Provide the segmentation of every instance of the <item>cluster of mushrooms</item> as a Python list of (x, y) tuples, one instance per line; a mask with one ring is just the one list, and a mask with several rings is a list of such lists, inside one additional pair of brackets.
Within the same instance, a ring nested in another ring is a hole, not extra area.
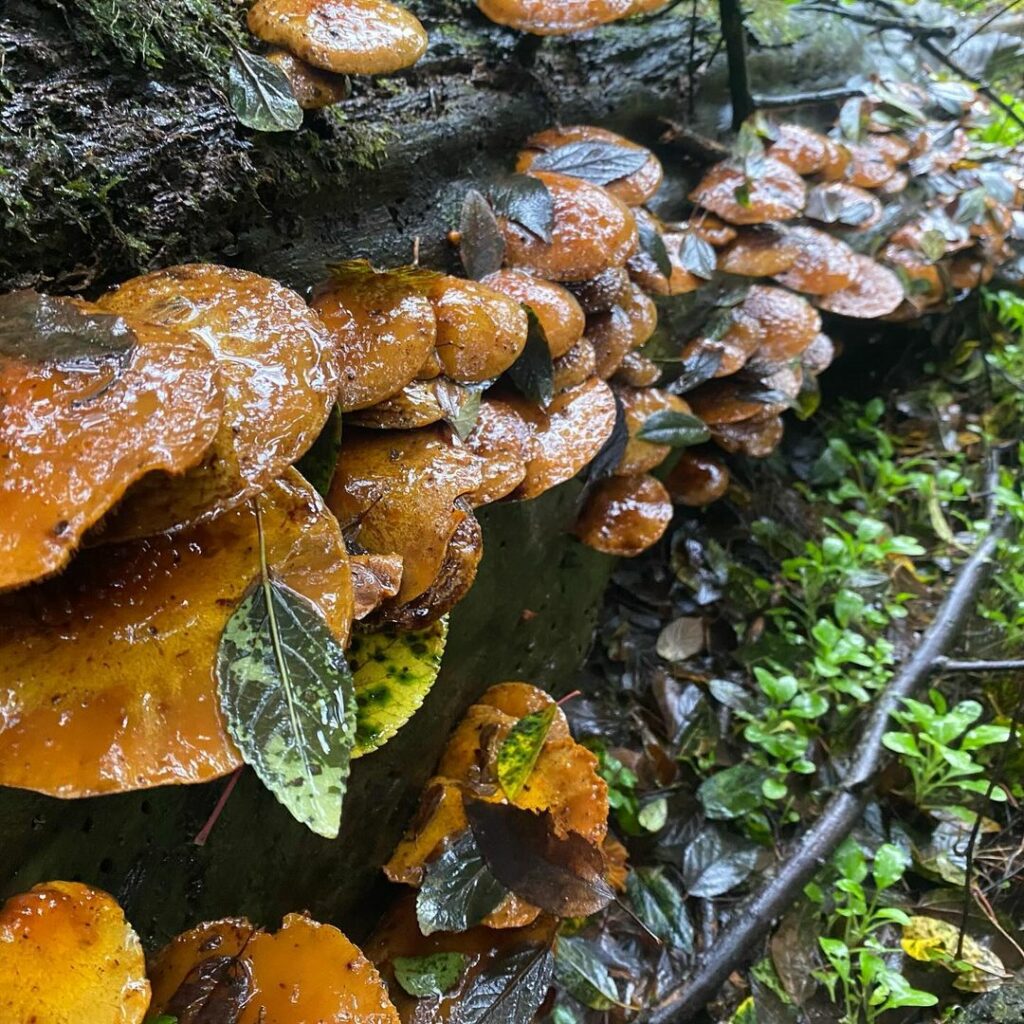
[[(460, 921), (454, 908), (436, 907), (447, 927), (424, 926), (413, 897), (400, 896), (368, 941), (365, 956), (339, 929), (301, 914), (287, 914), (277, 932), (266, 931), (239, 917), (208, 922), (182, 933), (146, 961), (140, 940), (112, 896), (80, 883), (57, 881), (40, 884), (0, 906), (0, 1020), (88, 1021), (92, 1024), (136, 1024), (165, 1015), (182, 1022), (217, 1019), (245, 1024), (292, 1024), (296, 1021), (430, 1022), (450, 1019), (452, 1007), (484, 980), (495, 961), (511, 951), (531, 950), (541, 957), (550, 951), (559, 925), (574, 910), (551, 886), (541, 890), (544, 907), (532, 906), (513, 880), (506, 889), (496, 878), (489, 881), (490, 897), (479, 893)], [(607, 894), (624, 886), (626, 850), (607, 834), (608, 796), (593, 754), (573, 741), (563, 712), (545, 692), (522, 682), (492, 686), (457, 727), (422, 798), (421, 809), (384, 870), (392, 880), (419, 888), (431, 863), (473, 841), (472, 806), (506, 807), (527, 813), (549, 830), (551, 843), (578, 842), (594, 873), (594, 885)], [(458, 953), (434, 992), (425, 992), (403, 975), (403, 964), (437, 965), (425, 957)], [(535, 738), (513, 786), (502, 773), (503, 748), (525, 729)]]

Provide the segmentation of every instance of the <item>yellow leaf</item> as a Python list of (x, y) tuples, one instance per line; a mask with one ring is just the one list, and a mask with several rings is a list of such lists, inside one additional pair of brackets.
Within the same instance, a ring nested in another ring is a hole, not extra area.
[(964, 936), (960, 960), (956, 957), (959, 935), (959, 927), (938, 919), (915, 915), (903, 929), (901, 945), (905, 953), (915, 960), (938, 963), (957, 976), (953, 986), (961, 991), (984, 992), (997, 988), (1011, 976), (996, 955), (969, 936)]

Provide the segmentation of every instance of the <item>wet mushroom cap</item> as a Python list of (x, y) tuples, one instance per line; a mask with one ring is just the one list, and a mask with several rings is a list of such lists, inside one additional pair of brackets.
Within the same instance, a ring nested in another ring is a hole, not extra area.
[(849, 149), (843, 144), (830, 139), (826, 152), (825, 162), (820, 171), (821, 176), (826, 182), (843, 180), (852, 161), (852, 155)]
[(667, 412), (690, 414), (690, 407), (683, 399), (665, 390), (654, 388), (634, 388), (615, 386), (614, 390), (622, 406), (629, 439), (615, 471), (617, 475), (630, 476), (645, 473), (657, 467), (671, 453), (671, 447), (640, 439), (636, 436), (654, 413)]
[(314, 67), (285, 50), (273, 48), (266, 56), (268, 61), (280, 68), (285, 75), (293, 93), (301, 108), (305, 110), (318, 109), (339, 103), (347, 97), (350, 91), (350, 84), (347, 77)]
[(276, 934), (257, 929), (244, 919), (229, 919), (206, 923), (177, 936), (152, 959), (150, 970), (155, 1014), (174, 1008), (174, 995), (198, 964), (212, 956), (231, 957), (243, 963), (252, 981), (252, 996), (233, 1020), (237, 1024), (294, 1024), (298, 1021), (346, 1022), (372, 1021), (376, 1024), (401, 1024), (378, 972), (360, 950), (338, 928), (317, 922), (302, 914), (287, 914)]
[(612, 194), (630, 206), (641, 205), (655, 195), (663, 179), (663, 168), (657, 157), (644, 147), (609, 130), (593, 126), (579, 125), (560, 128), (550, 128), (529, 137), (517, 158), (516, 172), (526, 172), (541, 153), (550, 152), (568, 144), (584, 142), (602, 142), (629, 150), (644, 152), (648, 157), (640, 168), (625, 176), (606, 183), (604, 187)]
[(895, 167), (881, 152), (869, 145), (851, 143), (847, 147), (851, 155), (851, 160), (845, 174), (846, 179), (850, 184), (867, 189), (877, 188), (885, 183), (895, 172)]
[(347, 414), (346, 423), (369, 428), (408, 430), (428, 426), (444, 419), (445, 414), (438, 400), (436, 390), (439, 382), (436, 378), (428, 381), (414, 380), (396, 394), (370, 407)]
[(54, 881), (36, 885), (28, 892), (10, 897), (0, 908), (0, 1020), (13, 1024), (32, 1021), (41, 1024), (70, 1024), (87, 1021), (91, 1024), (142, 1024), (151, 1000), (141, 942), (112, 896), (77, 882)]
[[(631, 289), (631, 279), (627, 267), (615, 266), (607, 269), (592, 278), (582, 281), (569, 283), (567, 287), (577, 299), (585, 316), (607, 311), (624, 303)], [(643, 211), (637, 210), (638, 223)], [(637, 257), (630, 257), (630, 262)]]
[(588, 338), (584, 337), (564, 355), (553, 361), (553, 389), (556, 394), (583, 383), (597, 374), (597, 361), (594, 346)]
[(529, 307), (536, 316), (544, 333), (553, 359), (563, 355), (571, 349), (581, 338), (585, 327), (585, 316), (575, 296), (568, 290), (557, 283), (536, 277), (519, 270), (507, 268), (489, 275), (482, 280), (483, 284)]
[(353, 619), (357, 621), (364, 619), (379, 607), (382, 602), (397, 595), (400, 585), (403, 567), (401, 556), (395, 555), (363, 554), (350, 555), (350, 564), (354, 601)]
[[(253, 581), (260, 565), (255, 513), (249, 502), (213, 520), (178, 533), (85, 551), (62, 575), (0, 599), (0, 673), (11, 688), (0, 728), (0, 783), (66, 799), (166, 785), (207, 781), (232, 771), (242, 763), (221, 719), (216, 682), (217, 652), (224, 626)], [(315, 491), (292, 469), (259, 498), (268, 562), (279, 579), (319, 608), (340, 644), (347, 642), (353, 609), (350, 569), (341, 529)]]
[(922, 254), (901, 246), (889, 244), (882, 248), (878, 255), (885, 265), (897, 271), (898, 275), (907, 283), (903, 286), (907, 293), (906, 298), (914, 305), (920, 309), (939, 303), (946, 297), (946, 282), (937, 265)]
[(866, 145), (877, 152), (884, 158), (894, 165), (898, 165), (907, 161), (912, 153), (911, 144), (901, 137), (892, 133), (873, 133), (866, 141)]
[(706, 452), (689, 449), (683, 451), (676, 463), (666, 477), (664, 482), (673, 502), (690, 507), (703, 507), (723, 497), (728, 490), (730, 479), (729, 471), (721, 459)]
[(701, 419), (713, 429), (757, 417), (780, 414), (788, 406), (783, 402), (766, 402), (750, 396), (750, 389), (741, 382), (737, 382), (733, 376), (707, 382), (687, 394), (687, 399), (694, 414)]
[(678, 231), (691, 230), (698, 236), (716, 248), (723, 246), (734, 240), (737, 235), (737, 229), (714, 216), (705, 212), (700, 212), (687, 224), (676, 225), (668, 229)]
[(801, 177), (787, 165), (766, 157), (761, 163), (756, 175), (748, 179), (743, 169), (727, 161), (714, 165), (690, 194), (690, 199), (732, 224), (747, 225), (788, 219), (797, 216), (803, 209), (806, 196), (806, 187)]
[(558, 35), (579, 32), (615, 21), (630, 14), (634, 0), (559, 0), (558, 4), (545, 0), (477, 0), (477, 5), (481, 12), (493, 22), (536, 35)]
[(437, 323), (436, 348), (446, 374), (453, 380), (460, 382), (479, 382), (493, 379), (505, 371), (518, 357), (526, 344), (528, 325), (527, 315), (519, 302), (483, 283), (444, 275), (430, 286), (428, 296), (433, 306)]
[(781, 441), (785, 427), (780, 416), (758, 417), (739, 422), (718, 425), (711, 430), (714, 442), (730, 453), (741, 453), (751, 458), (765, 458), (773, 452)]
[(627, 353), (615, 374), (615, 380), (629, 386), (638, 388), (652, 386), (660, 380), (662, 372), (657, 363), (636, 351)]
[(214, 355), (224, 398), (224, 418), (213, 448), (203, 463), (182, 475), (141, 480), (105, 522), (102, 541), (136, 538), (206, 520), (256, 494), (276, 479), (310, 447), (326, 423), (335, 399), (339, 377), (339, 357), (320, 319), (295, 292), (266, 277), (233, 268), (201, 263), (172, 267), (131, 279), (98, 300), (102, 308), (190, 333), (204, 342)]
[(818, 334), (801, 356), (801, 364), (806, 372), (815, 375), (822, 373), (832, 362), (835, 356), (835, 346), (831, 339), (825, 334)]
[(669, 493), (660, 481), (649, 475), (617, 476), (600, 482), (590, 493), (575, 526), (575, 533), (583, 543), (606, 554), (622, 557), (634, 557), (651, 547), (661, 538), (671, 521), (673, 510)]
[(632, 280), (645, 291), (657, 295), (680, 295), (695, 291), (700, 287), (702, 281), (683, 266), (680, 251), (686, 237), (684, 233), (665, 231), (662, 235), (662, 240), (668, 255), (671, 272), (667, 279), (653, 257), (645, 251), (639, 251), (628, 259), (626, 266)]
[(412, 431), (371, 431), (356, 429), (347, 432), (328, 496), (327, 503), (351, 538), (369, 552), (400, 555), (403, 559), (403, 576), (396, 603), (404, 603), (422, 594), (436, 579), (454, 531), (470, 512), (456, 501), (482, 484), (481, 460), (459, 442), (451, 440), (445, 427), (435, 426)]
[(850, 287), (818, 299), (819, 308), (841, 315), (855, 318), (872, 319), (892, 313), (899, 307), (904, 298), (904, 290), (899, 278), (893, 271), (865, 256), (857, 255), (858, 276)]
[(340, 357), (341, 368), (338, 401), (344, 411), (364, 409), (396, 394), (415, 378), (433, 353), (437, 334), (437, 324), (433, 307), (424, 293), (432, 278), (427, 274), (406, 274), (399, 271), (376, 272), (363, 260), (335, 267), (331, 277), (314, 290), (310, 305), (319, 313)]
[(765, 277), (781, 273), (792, 267), (801, 249), (793, 240), (790, 233), (769, 225), (745, 228), (738, 231), (736, 239), (721, 249), (718, 254), (717, 269), (722, 272), (751, 277)]
[(701, 352), (717, 352), (719, 360), (713, 376), (724, 377), (737, 372), (758, 349), (766, 337), (766, 331), (760, 320), (741, 304), (729, 310), (727, 327), (720, 335), (707, 335), (694, 339), (683, 348), (682, 357), (685, 361), (697, 358)]
[(506, 244), (506, 259), (509, 265), (529, 270), (542, 277), (562, 281), (583, 281), (596, 276), (610, 267), (622, 266), (637, 247), (636, 223), (629, 207), (599, 186), (563, 175), (537, 171), (531, 175), (544, 182), (553, 198), (554, 222), (551, 243), (546, 242), (511, 221), (502, 221)]
[(481, 484), (467, 496), (472, 506), (477, 507), (499, 500), (513, 491), (525, 478), (527, 464), (534, 454), (533, 430), (512, 406), (498, 399), (489, 398), (481, 402), (476, 424), (466, 440), (466, 446), (483, 460)]
[(616, 372), (628, 352), (641, 346), (649, 339), (655, 328), (657, 320), (657, 308), (651, 299), (636, 286), (632, 286), (623, 304), (588, 318), (585, 337), (593, 346), (596, 362), (596, 374), (604, 380)]
[(796, 259), (788, 270), (773, 275), (778, 282), (795, 291), (816, 295), (827, 294), (849, 286), (855, 278), (857, 271), (854, 251), (843, 241), (813, 227), (801, 226), (792, 229), (786, 239), (796, 250)]
[[(121, 499), (132, 483), (155, 471), (179, 473), (200, 462), (216, 436), (222, 421), (223, 400), (214, 358), (202, 342), (188, 335), (102, 313), (97, 318), (134, 331), (135, 345), (120, 359), (79, 366), (0, 357), (0, 526), (0, 590), (19, 586), (54, 573), (66, 564), (84, 533)], [(94, 307), (66, 302), (72, 318), (96, 316)]]
[(758, 285), (751, 288), (742, 304), (742, 311), (757, 321), (764, 335), (758, 350), (758, 357), (764, 361), (781, 363), (799, 356), (820, 332), (821, 320), (817, 312), (804, 298), (782, 289)]
[(805, 127), (793, 124), (783, 124), (778, 126), (778, 135), (768, 148), (767, 155), (771, 158), (789, 166), (800, 175), (814, 174), (822, 170), (828, 160), (830, 140), (819, 133)]
[(428, 39), (422, 25), (411, 13), (387, 0), (257, 0), (248, 12), (248, 26), (254, 35), (266, 42), (282, 47), (314, 67), (340, 74), (385, 74), (395, 72), (416, 62), (427, 49)]

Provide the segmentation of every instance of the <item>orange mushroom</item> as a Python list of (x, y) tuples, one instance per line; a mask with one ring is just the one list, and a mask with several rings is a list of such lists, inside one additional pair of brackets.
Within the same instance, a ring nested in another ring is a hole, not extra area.
[(595, 376), (597, 371), (596, 353), (593, 345), (589, 339), (584, 337), (566, 353), (553, 361), (553, 390), (557, 394), (582, 384), (587, 380)]
[(635, 388), (616, 386), (614, 390), (622, 406), (629, 439), (615, 471), (617, 475), (630, 476), (646, 473), (661, 464), (671, 451), (671, 447), (639, 439), (637, 435), (654, 413), (665, 412), (690, 414), (690, 408), (684, 400), (669, 392), (655, 388)]
[(778, 282), (796, 291), (814, 295), (827, 294), (849, 286), (855, 278), (857, 271), (854, 251), (845, 243), (816, 228), (803, 226), (791, 229), (787, 241), (796, 248), (796, 259), (787, 271), (773, 275)]
[(729, 471), (720, 458), (703, 451), (688, 449), (682, 452), (678, 460), (664, 481), (672, 502), (690, 507), (703, 507), (721, 498), (728, 490), (730, 479)]
[[(169, 784), (201, 782), (226, 774), (243, 763), (221, 720), (216, 683), (217, 652), (224, 625), (261, 570), (256, 515), (248, 504), (186, 531), (83, 552), (62, 575), (0, 599), (0, 700), (0, 783), (67, 799)], [(353, 613), (353, 594), (347, 553), (340, 528), (318, 495), (293, 469), (259, 497), (267, 559), (278, 579), (315, 604), (340, 644), (346, 644)]]
[[(584, 314), (591, 315), (607, 311), (624, 303), (631, 289), (630, 274), (625, 267), (617, 267), (608, 268), (592, 278), (578, 282), (570, 282), (567, 286), (578, 301)], [(645, 211), (637, 210), (634, 215), (640, 220)], [(637, 257), (632, 256), (630, 262)]]
[(657, 309), (653, 301), (635, 285), (631, 284), (623, 303), (589, 318), (585, 335), (592, 345), (595, 353), (597, 375), (603, 379), (610, 377), (619, 367), (628, 352), (643, 345), (651, 336), (657, 324)]
[(723, 378), (703, 384), (686, 395), (694, 414), (704, 421), (714, 431), (721, 426), (737, 423), (756, 417), (776, 416), (787, 409), (787, 403), (770, 401), (766, 403), (755, 393), (751, 398), (751, 389), (733, 378)]
[(525, 478), (527, 465), (534, 453), (533, 433), (529, 425), (511, 405), (498, 399), (486, 399), (481, 404), (475, 427), (466, 439), (466, 446), (483, 460), (481, 484), (466, 497), (475, 508), (496, 501), (512, 492)]
[(717, 270), (742, 276), (757, 277), (771, 276), (789, 270), (797, 260), (801, 250), (792, 233), (784, 231), (773, 225), (760, 225), (742, 229), (737, 234), (737, 238), (718, 252)]
[(673, 514), (671, 499), (664, 485), (653, 476), (645, 474), (633, 476), (616, 476), (602, 481), (590, 492), (575, 526), (575, 533), (583, 543), (603, 553), (623, 557), (634, 557), (654, 545), (665, 533)]
[(363, 554), (354, 554), (350, 558), (354, 604), (353, 619), (357, 621), (362, 620), (379, 607), (382, 602), (397, 595), (400, 585), (403, 566), (401, 556), (395, 555)]
[(34, 886), (29, 892), (11, 897), (0, 909), (0, 1021), (10, 1024), (141, 1024), (150, 1003), (150, 990), (141, 943), (114, 899), (105, 893), (76, 882), (55, 881)]
[(145, 536), (209, 519), (263, 490), (311, 446), (326, 422), (334, 402), (339, 372), (338, 358), (319, 318), (296, 293), (269, 279), (246, 271), (202, 263), (172, 267), (131, 279), (98, 300), (102, 308), (191, 333), (205, 343), (214, 355), (225, 399), (224, 418), (213, 447), (201, 464), (179, 476), (155, 475), (138, 482), (104, 524), (101, 540), (121, 540)]
[(400, 1018), (375, 967), (340, 930), (300, 914), (286, 915), (279, 930), (273, 934), (254, 927), (246, 919), (226, 919), (203, 924), (176, 937), (153, 958), (150, 967), (154, 1012), (176, 1016), (183, 1011), (177, 1000), (184, 983), (206, 964), (232, 962), (249, 979), (250, 997), (232, 1018), (232, 1024), (294, 1024), (298, 1022), (400, 1024)]
[(439, 377), (428, 381), (414, 380), (396, 394), (369, 407), (346, 414), (346, 423), (369, 428), (410, 430), (432, 425), (444, 419), (445, 413), (438, 399), (436, 387), (444, 382)]
[(536, 35), (559, 35), (579, 32), (615, 21), (630, 14), (634, 0), (559, 0), (558, 4), (546, 0), (477, 0), (477, 5), (483, 14), (493, 22)]
[(818, 334), (812, 342), (804, 351), (801, 357), (801, 364), (806, 372), (815, 375), (822, 373), (832, 362), (835, 356), (835, 346), (831, 339), (825, 334)]
[(685, 224), (672, 225), (669, 229), (679, 231), (690, 230), (716, 248), (723, 246), (734, 240), (737, 235), (737, 229), (716, 217), (702, 211), (689, 222)]
[(584, 313), (574, 295), (559, 284), (536, 277), (519, 270), (506, 268), (484, 277), (483, 284), (529, 307), (536, 316), (544, 333), (553, 359), (562, 356), (572, 348), (582, 336), (585, 326)]
[(267, 60), (278, 67), (283, 72), (300, 107), (305, 110), (318, 109), (338, 103), (348, 97), (350, 84), (347, 77), (322, 70), (309, 64), (283, 49), (272, 49), (267, 55)]
[(858, 275), (852, 285), (847, 288), (822, 297), (818, 301), (819, 308), (848, 317), (868, 319), (873, 319), (893, 313), (904, 300), (904, 290), (897, 274), (866, 256), (857, 255)]
[(767, 149), (767, 154), (770, 158), (786, 164), (800, 175), (810, 175), (821, 171), (828, 161), (830, 140), (821, 134), (803, 126), (792, 124), (778, 125), (776, 138)]
[[(684, 348), (682, 354), (684, 361), (695, 359), (700, 353), (713, 352), (717, 354), (719, 361), (713, 376), (720, 377), (728, 376), (738, 371), (757, 350), (765, 339), (766, 331), (759, 319), (741, 304), (730, 309), (724, 328), (719, 332), (703, 335), (690, 341)], [(712, 325), (704, 324), (705, 331)]]
[(389, 74), (415, 63), (425, 53), (428, 43), (427, 34), (417, 19), (408, 11), (385, 0), (257, 0), (247, 13), (250, 32), (264, 41), (282, 47), (314, 67), (341, 74)]
[(657, 383), (662, 375), (661, 368), (652, 360), (635, 351), (626, 354), (615, 375), (615, 380), (633, 387), (648, 387)]
[(882, 152), (870, 145), (850, 143), (847, 147), (851, 156), (851, 161), (846, 170), (846, 180), (851, 184), (862, 188), (873, 189), (883, 185), (895, 172), (895, 166)]
[(711, 430), (714, 442), (730, 453), (741, 453), (752, 458), (765, 458), (776, 449), (782, 438), (784, 430), (783, 422), (780, 416), (757, 416), (738, 422), (718, 425)]
[(690, 194), (690, 199), (732, 224), (747, 225), (787, 219), (797, 216), (803, 209), (806, 196), (806, 188), (802, 179), (790, 166), (766, 157), (759, 165), (755, 174), (748, 176), (742, 167), (729, 162), (722, 162), (711, 167), (699, 184)]
[(93, 328), (124, 339), (131, 347), (114, 358), (75, 362), (0, 354), (0, 590), (22, 585), (55, 572), (66, 564), (86, 530), (115, 505), (132, 483), (152, 472), (180, 473), (201, 461), (221, 425), (222, 401), (215, 361), (206, 347), (193, 337), (99, 311), (83, 303), (17, 293), (2, 300), (6, 308), (15, 303), (38, 307), (56, 325), (64, 320), (69, 333)]
[(743, 311), (757, 322), (764, 334), (757, 353), (760, 360), (770, 363), (782, 363), (798, 357), (814, 339), (820, 331), (821, 323), (820, 317), (806, 299), (785, 290), (768, 286), (756, 285), (751, 288), (742, 304)]

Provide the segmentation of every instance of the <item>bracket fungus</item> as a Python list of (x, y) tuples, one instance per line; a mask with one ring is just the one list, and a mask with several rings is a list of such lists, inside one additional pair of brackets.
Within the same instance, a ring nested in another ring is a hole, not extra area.
[(795, 248), (795, 259), (789, 268), (782, 272), (774, 272), (775, 280), (794, 291), (816, 295), (828, 294), (849, 286), (856, 278), (858, 270), (854, 252), (846, 243), (819, 229), (807, 226), (799, 226), (791, 229), (787, 236), (787, 242)]
[(846, 288), (818, 298), (819, 308), (848, 317), (866, 319), (878, 318), (893, 313), (904, 299), (904, 290), (897, 274), (868, 257), (857, 255), (855, 259), (858, 272), (854, 282)]
[(286, 50), (274, 48), (265, 55), (268, 61), (278, 67), (284, 74), (299, 105), (303, 110), (320, 109), (340, 102), (348, 96), (350, 91), (350, 83), (348, 77), (323, 70), (307, 63)]
[(673, 502), (690, 507), (702, 507), (718, 500), (727, 492), (730, 481), (729, 470), (720, 458), (705, 451), (689, 449), (684, 451), (666, 477), (664, 482)]

